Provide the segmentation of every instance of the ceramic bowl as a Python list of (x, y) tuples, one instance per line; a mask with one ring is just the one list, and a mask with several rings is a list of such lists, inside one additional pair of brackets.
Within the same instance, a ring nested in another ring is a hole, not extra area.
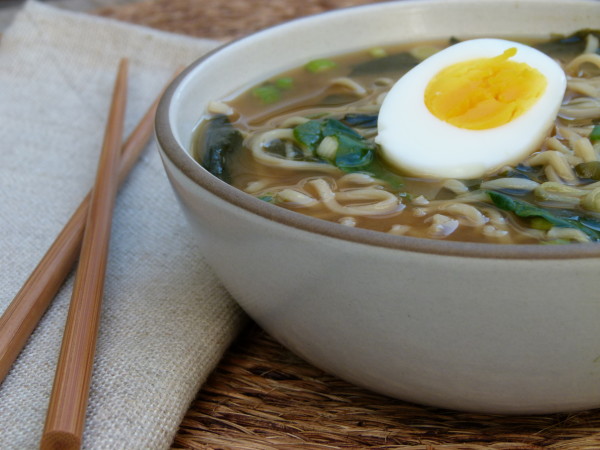
[(547, 413), (600, 407), (600, 244), (560, 246), (502, 245), (444, 242), (391, 235), (339, 225), (300, 215), (246, 195), (210, 175), (189, 156), (190, 137), (209, 100), (219, 99), (311, 59), (391, 43), (458, 36), (549, 36), (549, 32), (566, 33), (600, 24), (600, 3), (585, 1), (391, 1), (336, 11), (301, 19), (267, 29), (227, 45), (193, 63), (167, 90), (157, 112), (156, 133), (166, 172), (187, 216), (196, 229), (203, 255), (235, 299), (256, 322), (288, 348), (315, 365), (350, 382), (398, 399), (453, 409), (492, 413)]

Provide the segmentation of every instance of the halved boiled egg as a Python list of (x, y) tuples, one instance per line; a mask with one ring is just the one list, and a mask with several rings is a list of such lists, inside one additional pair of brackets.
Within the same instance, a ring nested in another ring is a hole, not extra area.
[(516, 164), (539, 147), (553, 125), (566, 88), (566, 78), (562, 69), (553, 59), (533, 48), (519, 43), (498, 39), (474, 39), (451, 46), (429, 57), (398, 80), (385, 97), (379, 113), (377, 142), (386, 161), (407, 175), (431, 178), (451, 178), (472, 179), (491, 173), (506, 165)]

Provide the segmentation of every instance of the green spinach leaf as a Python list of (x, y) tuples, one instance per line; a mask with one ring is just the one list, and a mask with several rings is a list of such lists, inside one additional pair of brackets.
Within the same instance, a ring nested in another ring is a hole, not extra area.
[(218, 178), (229, 183), (230, 179), (229, 171), (227, 165), (229, 158), (242, 147), (243, 138), (241, 132), (232, 125), (227, 116), (223, 115), (218, 115), (208, 121), (204, 135), (204, 141), (202, 146), (204, 149), (204, 155), (202, 159), (202, 166)]
[(293, 129), (293, 134), (298, 143), (314, 153), (323, 139), (328, 136), (335, 138), (338, 144), (335, 156), (331, 162), (337, 167), (346, 172), (365, 172), (388, 183), (396, 190), (403, 185), (402, 177), (388, 170), (379, 160), (376, 153), (376, 145), (363, 137), (360, 133), (336, 119), (326, 118), (312, 120), (297, 126)]
[(588, 217), (571, 216), (567, 216), (568, 213), (554, 212), (515, 198), (505, 194), (494, 191), (486, 191), (493, 203), (499, 208), (513, 213), (520, 218), (529, 219), (540, 218), (557, 227), (572, 228), (582, 231), (594, 241), (600, 241), (600, 223)]

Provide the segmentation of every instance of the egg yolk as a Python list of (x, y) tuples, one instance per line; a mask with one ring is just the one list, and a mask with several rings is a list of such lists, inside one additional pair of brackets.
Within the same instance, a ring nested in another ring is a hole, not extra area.
[(425, 103), (430, 112), (438, 118), (457, 127), (472, 130), (481, 130), (494, 128), (506, 124), (529, 109), (544, 93), (547, 83), (546, 78), (536, 69), (523, 62), (516, 62), (508, 59), (517, 53), (516, 48), (510, 48), (500, 55), (492, 58), (480, 58), (455, 64), (440, 71), (429, 83), (425, 91)]

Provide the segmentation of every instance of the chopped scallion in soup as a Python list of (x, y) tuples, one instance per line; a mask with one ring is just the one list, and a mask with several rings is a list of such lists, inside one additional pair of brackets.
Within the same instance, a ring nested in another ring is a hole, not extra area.
[(376, 47), (346, 55), (316, 59), (229, 98), (215, 100), (195, 132), (192, 153), (207, 170), (231, 185), (266, 202), (303, 214), (349, 226), (413, 237), (504, 244), (562, 244), (600, 241), (600, 31), (582, 30), (572, 35), (541, 42), (492, 39), (422, 43), (406, 46)]

